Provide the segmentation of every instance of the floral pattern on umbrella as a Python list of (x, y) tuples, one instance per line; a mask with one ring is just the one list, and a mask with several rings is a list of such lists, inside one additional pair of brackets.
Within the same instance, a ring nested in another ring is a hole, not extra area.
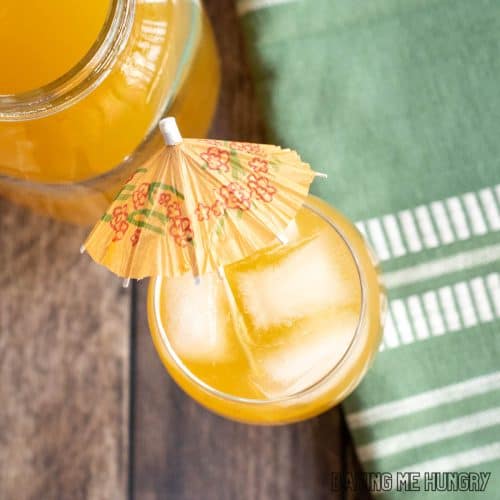
[(214, 271), (220, 266), (239, 260), (272, 243), (293, 219), (308, 193), (309, 187), (315, 175), (308, 164), (301, 161), (297, 153), (275, 146), (217, 140), (185, 139), (174, 145), (167, 146), (150, 159), (129, 178), (85, 243), (85, 248), (96, 261), (105, 265), (118, 275), (127, 278), (139, 278), (156, 275), (175, 276), (189, 272), (196, 274)]

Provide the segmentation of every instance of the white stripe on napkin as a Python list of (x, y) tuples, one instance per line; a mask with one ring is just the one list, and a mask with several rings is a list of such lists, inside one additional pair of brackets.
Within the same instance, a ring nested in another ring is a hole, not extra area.
[(451, 273), (465, 270), (495, 262), (500, 259), (500, 244), (495, 244), (445, 257), (432, 260), (396, 271), (384, 273), (383, 280), (386, 287), (392, 289), (402, 286), (408, 285), (445, 275)]
[(470, 192), (440, 200), (433, 201), (426, 205), (420, 205), (411, 209), (405, 209), (393, 214), (387, 214), (367, 220), (360, 221), (355, 224), (371, 244), (382, 261), (404, 256), (408, 253), (417, 253), (429, 248), (435, 248), (456, 242), (483, 236), (488, 233), (500, 230), (500, 184), (482, 189), (476, 192)]
[(466, 451), (446, 456), (416, 464), (410, 466), (392, 473), (394, 478), (398, 474), (415, 471), (422, 474), (426, 472), (442, 472), (455, 471), (461, 469), (465, 469), (500, 458), (500, 440), (487, 445), (470, 449)]
[(453, 384), (421, 393), (398, 400), (374, 406), (358, 412), (354, 412), (347, 415), (347, 421), (351, 429), (360, 428), (380, 422), (394, 419), (403, 416), (443, 405), (449, 403), (463, 400), (469, 397), (494, 391), (500, 389), (500, 370), (493, 373), (470, 379), (459, 383)]
[(500, 408), (496, 408), (482, 411), (420, 428), (375, 441), (357, 448), (359, 458), (364, 462), (371, 460), (396, 454), (403, 451), (416, 448), (450, 438), (473, 432), (500, 424)]
[(237, 11), (238, 15), (242, 16), (249, 12), (261, 9), (270, 7), (281, 4), (296, 2), (298, 0), (240, 0), (237, 4)]
[[(467, 281), (462, 281), (435, 289), (390, 301), (383, 335), (384, 343), (384, 350), (388, 350), (462, 329), (467, 329), (477, 325), (491, 322), (500, 317), (500, 273), (491, 273), (487, 275), (475, 277)], [(483, 264), (489, 262), (484, 255)]]

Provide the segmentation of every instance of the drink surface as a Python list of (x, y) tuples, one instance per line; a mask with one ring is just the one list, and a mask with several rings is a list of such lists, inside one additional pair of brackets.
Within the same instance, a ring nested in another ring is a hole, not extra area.
[(27, 3), (17, 0), (2, 0), (0, 4), (0, 61), (3, 69), (0, 73), (0, 94), (16, 94), (36, 89), (52, 82), (69, 71), (88, 53), (103, 28), (110, 6), (110, 0), (31, 0)]
[[(342, 237), (323, 216), (325, 205), (311, 197), (307, 204), (312, 208), (303, 208), (287, 231), (289, 242), (285, 245), (277, 244), (249, 258), (225, 267), (223, 279), (216, 275), (205, 275), (198, 284), (189, 276), (151, 283), (149, 312), (153, 338), (165, 365), (180, 385), (200, 401), (214, 410), (234, 418), (250, 421), (284, 421), (296, 419), (293, 399), (301, 406), (303, 415), (317, 413), (345, 395), (348, 387), (362, 375), (378, 344), (380, 325), (380, 290), (375, 271), (368, 255), (364, 255), (356, 262), (351, 250)], [(244, 409), (234, 404), (228, 409), (222, 399), (201, 397), (197, 391), (191, 392), (196, 384), (195, 380), (229, 396), (263, 401), (282, 408), (269, 414), (255, 410), (251, 416), (243, 417)], [(325, 383), (325, 388), (315, 396), (303, 398), (301, 393), (331, 375), (346, 354), (357, 341), (357, 358), (353, 358), (344, 374)], [(353, 227), (332, 210), (336, 224), (354, 235)], [(363, 310), (363, 293), (371, 295)], [(363, 292), (361, 280), (369, 281)], [(363, 320), (363, 312), (372, 317)], [(278, 402), (284, 399), (290, 400), (284, 405)]]
[[(218, 58), (211, 28), (199, 2), (192, 0), (156, 0), (152, 2), (136, 2), (130, 35), (100, 84), (89, 93), (66, 108), (34, 120), (0, 121), (0, 194), (40, 211), (74, 222), (93, 223), (100, 217), (126, 178), (163, 144), (155, 126), (165, 113), (175, 116), (184, 136), (202, 137), (206, 134), (215, 108), (219, 84)], [(110, 0), (34, 0), (28, 9), (25, 2), (0, 0), (0, 66), (10, 68), (0, 74), (0, 94), (26, 91), (62, 76), (88, 53), (97, 50), (94, 44), (109, 24)]]

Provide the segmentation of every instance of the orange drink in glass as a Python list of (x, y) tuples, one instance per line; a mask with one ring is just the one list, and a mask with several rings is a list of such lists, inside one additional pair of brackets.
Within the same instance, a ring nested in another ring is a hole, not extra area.
[(347, 219), (323, 201), (310, 196), (286, 232), (287, 244), (277, 243), (248, 258), (225, 267), (220, 273), (201, 276), (197, 281), (190, 274), (179, 278), (150, 280), (148, 314), (154, 344), (167, 370), (184, 391), (210, 410), (232, 419), (255, 424), (282, 424), (312, 417), (340, 402), (357, 386), (373, 359), (380, 341), (385, 300), (375, 262), (361, 235)]
[(186, 136), (203, 136), (207, 132), (215, 107), (219, 84), (219, 63), (211, 29), (200, 2), (192, 0), (85, 0), (33, 0), (28, 4), (14, 0), (2, 0), (0, 8), (0, 137), (0, 194), (46, 213), (75, 222), (90, 223), (99, 217), (128, 176), (162, 145), (156, 125), (166, 112), (175, 115)]

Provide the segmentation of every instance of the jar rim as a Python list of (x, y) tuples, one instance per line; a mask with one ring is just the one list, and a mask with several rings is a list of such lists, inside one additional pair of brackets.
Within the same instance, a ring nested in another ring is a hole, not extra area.
[(72, 68), (59, 78), (37, 89), (17, 94), (0, 94), (0, 121), (24, 121), (42, 118), (62, 110), (82, 99), (94, 90), (104, 79), (109, 73), (119, 54), (123, 51), (131, 33), (135, 11), (136, 0), (112, 0), (105, 23), (93, 45), (84, 57)]
[(202, 380), (190, 371), (175, 351), (169, 340), (163, 324), (159, 319), (159, 312), (160, 305), (159, 300), (162, 277), (157, 277), (152, 284), (152, 301), (153, 319), (160, 342), (181, 372), (185, 376), (199, 388), (211, 395), (229, 402), (251, 406), (264, 406), (289, 402), (298, 398), (306, 397), (333, 378), (347, 361), (355, 346), (358, 342), (365, 325), (368, 307), (368, 289), (366, 279), (357, 253), (353, 246), (344, 232), (331, 217), (325, 214), (320, 210), (310, 205), (305, 201), (303, 206), (326, 222), (340, 237), (346, 246), (354, 262), (359, 282), (361, 297), (361, 304), (358, 321), (350, 342), (342, 356), (327, 373), (310, 385), (292, 394), (275, 398), (260, 399), (237, 396), (216, 389)]

